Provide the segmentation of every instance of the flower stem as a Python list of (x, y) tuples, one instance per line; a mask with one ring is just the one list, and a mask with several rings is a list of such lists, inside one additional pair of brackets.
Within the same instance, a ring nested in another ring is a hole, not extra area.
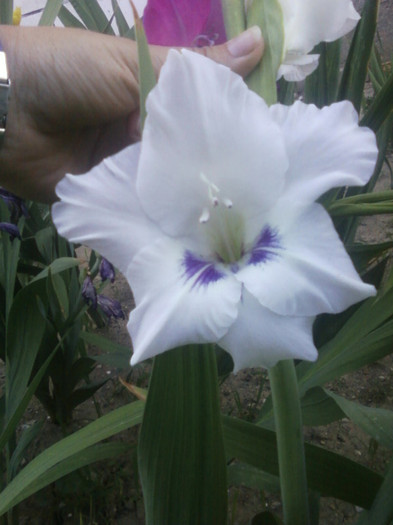
[(192, 345), (167, 352), (155, 358), (138, 446), (138, 464), (144, 497), (147, 525), (173, 525), (177, 524), (198, 525), (225, 525), (227, 512), (227, 492), (226, 465), (220, 413), (216, 363), (214, 349), (210, 346)]
[(254, 25), (259, 25), (261, 29), (265, 44), (263, 59), (246, 79), (247, 86), (262, 97), (269, 106), (277, 102), (277, 93), (276, 82), (277, 74), (282, 58), (284, 42), (283, 14), (279, 0), (261, 0), (252, 2), (247, 12), (247, 27), (251, 27)]
[(281, 494), (284, 516), (284, 524), (289, 525), (309, 525), (310, 521), (309, 516), (308, 495), (302, 427), (302, 419), (296, 371), (293, 360), (281, 361), (274, 367), (269, 370), (269, 376), (273, 401), (275, 423), (277, 439)]
[(244, 31), (246, 27), (245, 14), (244, 4), (244, 0), (222, 0), (222, 6), (227, 37), (228, 41), (231, 38), (235, 37), (243, 31)]

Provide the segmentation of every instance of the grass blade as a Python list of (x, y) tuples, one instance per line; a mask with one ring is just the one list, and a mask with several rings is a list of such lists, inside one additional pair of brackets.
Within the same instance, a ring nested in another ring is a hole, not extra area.
[[(367, 468), (338, 454), (326, 450), (320, 447), (306, 443), (305, 450), (307, 475), (309, 488), (318, 492), (323, 496), (337, 498), (365, 508), (370, 508), (383, 480), (382, 476)], [(242, 462), (258, 468), (271, 475), (278, 476), (278, 464), (276, 438), (275, 432), (235, 418), (224, 416), (223, 420), (224, 438), (227, 457), (237, 459)]]
[(138, 401), (115, 410), (91, 423), (85, 427), (48, 448), (27, 465), (0, 494), (0, 516), (32, 493), (31, 486), (36, 483), (54, 467), (63, 462), (65, 467), (67, 461), (73, 458), (77, 454), (81, 453), (93, 445), (124, 430), (141, 423), (144, 406), (144, 402)]
[(141, 21), (135, 8), (132, 4), (134, 14), (135, 26), (135, 34), (137, 43), (138, 51), (139, 75), (140, 97), (140, 115), (141, 127), (143, 130), (144, 123), (146, 116), (146, 100), (149, 93), (155, 85), (157, 81), (155, 73), (151, 59), (142, 21)]
[(363, 10), (361, 19), (358, 25), (354, 35), (344, 69), (339, 90), (338, 100), (350, 100), (358, 112), (360, 111), (364, 88), (376, 30), (379, 7), (380, 0), (366, 0)]
[(13, 0), (1, 0), (0, 3), (0, 23), (4, 25), (7, 24), (7, 25), (11, 25), (12, 24), (13, 12)]
[(55, 20), (58, 15), (63, 3), (63, 0), (51, 0), (46, 3), (44, 10), (39, 21), (39, 26), (52, 26)]

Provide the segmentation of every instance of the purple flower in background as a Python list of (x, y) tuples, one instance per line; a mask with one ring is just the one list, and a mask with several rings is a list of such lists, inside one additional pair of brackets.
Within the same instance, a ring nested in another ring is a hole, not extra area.
[(102, 281), (109, 279), (112, 284), (115, 280), (115, 271), (114, 267), (107, 259), (103, 257), (101, 261), (99, 270)]
[(28, 218), (28, 211), (25, 205), (23, 200), (19, 197), (8, 191), (0, 187), (0, 197), (7, 205), (11, 213), (11, 221), (16, 223), (22, 215)]
[(82, 295), (87, 304), (89, 304), (94, 308), (98, 307), (97, 306), (97, 294), (94, 285), (90, 276), (87, 276), (84, 281), (82, 287)]
[(3, 231), (9, 234), (10, 238), (11, 242), (12, 241), (16, 238), (20, 239), (21, 241), (21, 237), (19, 229), (15, 224), (13, 224), (5, 222), (0, 222), (0, 231)]
[(122, 309), (120, 302), (103, 295), (97, 294), (97, 300), (98, 306), (101, 308), (105, 315), (109, 318), (113, 317), (119, 319), (125, 319), (125, 315)]
[(226, 41), (226, 36), (221, 4), (221, 0), (201, 0), (197, 1), (183, 0), (149, 0), (143, 14), (143, 23), (149, 44), (177, 46), (202, 46), (218, 44)]

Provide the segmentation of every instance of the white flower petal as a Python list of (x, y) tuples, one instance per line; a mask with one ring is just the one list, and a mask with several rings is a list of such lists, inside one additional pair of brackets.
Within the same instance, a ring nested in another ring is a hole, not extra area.
[(185, 51), (183, 55), (173, 51), (163, 69), (158, 85), (149, 98), (141, 155), (138, 165), (139, 146), (132, 147), (104, 162), (85, 176), (68, 177), (58, 185), (58, 194), (62, 201), (54, 206), (53, 215), (60, 232), (72, 241), (85, 243), (99, 251), (127, 274), (137, 305), (131, 315), (128, 327), (134, 344), (133, 364), (177, 346), (192, 343), (218, 342), (233, 355), (237, 369), (246, 366), (271, 366), (279, 360), (294, 357), (315, 360), (316, 352), (310, 329), (315, 315), (324, 312), (337, 312), (375, 293), (375, 289), (360, 280), (325, 210), (313, 201), (334, 186), (365, 184), (372, 173), (377, 154), (374, 138), (370, 130), (358, 128), (357, 117), (350, 103), (344, 102), (322, 110), (299, 103), (290, 108), (277, 105), (268, 109), (263, 101), (247, 90), (242, 80), (227, 69), (201, 56)]
[(350, 0), (279, 0), (282, 8), (284, 24), (284, 56), (276, 78), (283, 76), (288, 81), (300, 81), (314, 71), (318, 64), (317, 55), (312, 55), (312, 60), (308, 60), (308, 54), (319, 42), (329, 42), (339, 39), (355, 27), (360, 17)]
[(273, 257), (259, 264), (249, 265), (240, 270), (236, 276), (259, 301), (264, 306), (281, 315), (313, 316), (322, 313), (339, 313), (355, 303), (375, 294), (375, 288), (361, 281), (326, 211), (318, 204), (312, 204), (306, 211), (300, 212), (296, 210), (296, 206), (289, 207), (287, 203), (282, 207), (277, 206), (269, 218), (269, 224), (278, 234), (278, 242), (282, 249), (276, 249)]
[(232, 355), (234, 363), (234, 373), (243, 368), (261, 366), (267, 368), (274, 366), (279, 360), (288, 359), (301, 359), (313, 361), (317, 358), (317, 351), (313, 343), (312, 328), (314, 317), (301, 317), (281, 316), (260, 305), (254, 297), (245, 291), (237, 319), (229, 329), (227, 334), (217, 343)]
[(302, 81), (318, 67), (319, 59), (319, 55), (315, 54), (301, 55), (292, 55), (288, 53), (279, 68), (277, 75), (277, 79), (284, 77), (286, 81), (293, 82), (298, 82)]
[(285, 33), (285, 47), (287, 52), (292, 52), (301, 51), (305, 54), (312, 50), (315, 45), (322, 41), (329, 42), (339, 39), (354, 28), (360, 18), (353, 5), (352, 1), (348, 0), (279, 0), (283, 10)]
[(351, 103), (346, 100), (321, 109), (298, 101), (291, 106), (276, 104), (270, 108), (271, 115), (280, 126), (283, 134), (290, 163), (286, 178), (286, 184), (282, 198), (286, 198), (291, 202), (312, 202), (329, 189), (345, 185), (352, 186), (361, 186), (368, 182), (373, 172), (378, 153), (375, 136), (373, 132), (367, 128), (358, 126), (358, 116)]
[[(211, 196), (216, 193), (219, 198), (230, 200), (233, 204), (234, 209), (240, 209), (249, 216), (271, 207), (281, 191), (284, 173), (287, 167), (287, 159), (278, 127), (269, 116), (269, 111), (263, 100), (247, 88), (242, 79), (227, 68), (197, 54), (185, 50), (181, 53), (171, 50), (160, 75), (160, 81), (149, 96), (147, 105), (148, 115), (145, 125), (142, 150), (138, 173), (137, 190), (144, 208), (150, 217), (159, 223), (161, 228), (172, 236), (199, 235), (199, 219), (211, 202)], [(247, 171), (247, 180), (243, 177)]]
[(59, 233), (72, 242), (84, 244), (96, 250), (104, 256), (123, 272), (127, 269), (133, 256), (141, 247), (162, 235), (154, 223), (147, 218), (138, 201), (135, 188), (135, 181), (140, 148), (138, 144), (129, 147), (110, 158), (105, 160), (85, 175), (66, 175), (56, 187), (56, 192), (61, 201), (54, 204), (52, 208), (52, 216)]
[(201, 278), (201, 273), (197, 271), (194, 276), (187, 275), (187, 268), (184, 264), (185, 248), (169, 238), (152, 244), (137, 254), (127, 271), (127, 278), (131, 286), (137, 306), (131, 313), (128, 328), (133, 342), (134, 352), (131, 363), (134, 364), (172, 348), (191, 343), (203, 343), (216, 341), (224, 335), (237, 316), (241, 293), (241, 285), (230, 274), (217, 279)]

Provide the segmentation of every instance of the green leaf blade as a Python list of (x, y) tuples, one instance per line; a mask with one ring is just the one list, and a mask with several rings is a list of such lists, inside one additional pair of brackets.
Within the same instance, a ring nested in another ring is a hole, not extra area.
[(47, 1), (43, 12), (39, 21), (39, 26), (52, 26), (54, 23), (58, 15), (63, 3), (63, 0), (50, 0), (52, 1)]
[(214, 525), (226, 523), (227, 499), (226, 464), (223, 443), (219, 405), (216, 364), (213, 348), (194, 345), (169, 351), (156, 357), (147, 399), (145, 412), (138, 445), (138, 458), (139, 470), (144, 496), (147, 525), (179, 524), (196, 525)]
[(35, 491), (27, 490), (50, 470), (61, 462), (66, 461), (99, 442), (141, 422), (144, 408), (144, 402), (138, 401), (115, 410), (91, 423), (85, 427), (48, 448), (28, 464), (0, 494), (0, 516)]
[(269, 106), (277, 102), (277, 90), (276, 85), (277, 73), (282, 60), (284, 40), (284, 31), (283, 16), (280, 4), (277, 0), (260, 0), (252, 2), (248, 10), (247, 17), (247, 27), (258, 25), (261, 29), (265, 44), (265, 47), (263, 59), (246, 80), (247, 85), (264, 99)]

